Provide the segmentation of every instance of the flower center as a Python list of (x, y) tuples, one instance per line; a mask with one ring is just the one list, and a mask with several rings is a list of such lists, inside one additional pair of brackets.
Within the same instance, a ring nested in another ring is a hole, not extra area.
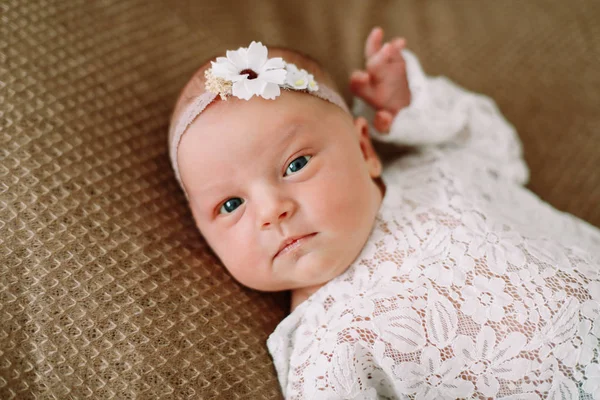
[(479, 360), (479, 361), (472, 365), (471, 368), (474, 373), (479, 374), (480, 374), (486, 371), (489, 365), (489, 362), (486, 360)]
[(427, 376), (426, 380), (429, 385), (433, 387), (435, 387), (439, 386), (442, 382), (441, 376), (436, 374), (432, 374), (432, 375)]
[(498, 236), (496, 234), (492, 233), (487, 233), (486, 238), (487, 241), (492, 244), (498, 244), (500, 240)]
[(247, 74), (249, 74), (248, 75), (247, 79), (250, 80), (256, 79), (258, 76), (258, 74), (252, 70), (250, 69), (245, 69), (240, 72), (240, 75)]
[(492, 302), (492, 297), (489, 293), (485, 292), (481, 294), (480, 299), (481, 304), (485, 306), (489, 306)]

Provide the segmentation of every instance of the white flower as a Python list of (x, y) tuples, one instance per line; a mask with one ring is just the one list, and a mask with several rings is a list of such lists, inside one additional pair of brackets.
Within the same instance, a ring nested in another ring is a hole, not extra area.
[[(520, 269), (516, 271), (508, 273), (509, 280), (517, 294), (523, 302), (519, 302), (515, 301), (514, 311), (520, 313), (516, 318), (523, 324), (527, 318), (533, 323), (537, 323), (540, 318), (545, 320), (550, 319), (552, 314), (551, 310), (557, 310), (558, 303), (564, 300), (564, 291), (558, 290), (554, 293), (548, 288), (544, 279), (554, 273), (549, 267), (540, 273), (540, 266), (533, 264), (526, 264)], [(523, 306), (528, 307), (525, 311)]]
[(600, 303), (593, 300), (587, 300), (583, 305), (581, 309), (582, 315), (589, 319), (593, 321), (593, 327), (591, 332), (596, 338), (600, 339)]
[(480, 324), (484, 324), (489, 320), (496, 322), (501, 321), (505, 314), (504, 307), (512, 304), (513, 298), (504, 292), (505, 284), (504, 280), (497, 278), (487, 279), (477, 275), (473, 280), (473, 286), (467, 286), (462, 289), (462, 295), (466, 300), (461, 306), (461, 311), (465, 314), (471, 316), (474, 321)]
[(319, 87), (312, 74), (308, 74), (308, 87), (309, 91), (316, 91), (320, 88)]
[(392, 280), (396, 273), (398, 267), (394, 262), (388, 261), (383, 261), (371, 274), (368, 268), (363, 265), (357, 265), (351, 273), (352, 280), (343, 280), (337, 284), (335, 298), (337, 302), (344, 303), (352, 306), (353, 311), (355, 315), (369, 316), (374, 312), (376, 300), (401, 293), (407, 289), (406, 285)]
[(285, 83), (295, 89), (306, 89), (308, 86), (308, 72), (303, 69), (298, 69), (296, 65), (287, 63), (285, 67), (287, 73)]
[(343, 398), (353, 398), (360, 393), (360, 386), (357, 380), (359, 374), (356, 368), (357, 361), (356, 352), (356, 345), (348, 343), (341, 343), (336, 349), (332, 356), (332, 362), (326, 364), (328, 368), (326, 376), (329, 376), (329, 383), (332, 387), (333, 391), (339, 396)]
[(589, 300), (584, 303), (581, 308), (582, 315), (586, 317), (581, 319), (578, 324), (577, 334), (570, 337), (570, 339), (557, 346), (554, 350), (555, 357), (559, 359), (567, 366), (573, 368), (576, 364), (587, 365), (594, 359), (594, 349), (598, 348), (598, 338), (600, 338), (600, 307), (595, 301)]
[(516, 267), (521, 267), (526, 261), (525, 256), (522, 251), (515, 245), (521, 241), (520, 235), (513, 231), (505, 231), (501, 225), (485, 220), (477, 214), (471, 213), (463, 215), (464, 227), (460, 227), (453, 233), (453, 237), (457, 240), (467, 242), (469, 247), (469, 254), (476, 258), (486, 256), (488, 266), (491, 271), (500, 275), (504, 274), (507, 269), (507, 263), (509, 262)]
[(496, 397), (500, 384), (497, 378), (505, 380), (516, 381), (522, 379), (529, 368), (529, 360), (522, 358), (515, 358), (526, 344), (527, 340), (523, 334), (516, 332), (509, 333), (497, 346), (495, 330), (488, 326), (484, 326), (478, 334), (476, 343), (468, 336), (460, 335), (452, 345), (454, 353), (463, 358), (465, 362), (477, 377), (477, 390), (487, 397)]
[[(545, 269), (544, 274), (540, 273), (540, 266), (533, 264), (523, 265), (523, 267), (517, 271), (508, 273), (509, 281), (516, 287), (522, 286), (522, 287), (527, 289), (534, 294), (539, 288), (546, 288), (546, 283), (544, 279), (553, 275), (553, 271), (550, 269)], [(523, 296), (525, 292), (519, 294)], [(551, 292), (548, 297), (552, 297)]]
[(425, 266), (424, 275), (432, 281), (441, 286), (447, 287), (452, 285), (463, 286), (465, 282), (467, 273), (473, 270), (474, 264), (474, 260), (465, 253), (464, 245), (457, 243), (452, 244), (450, 230), (443, 226), (436, 229), (429, 240), (424, 249), (423, 265)]
[(516, 300), (513, 302), (512, 311), (509, 315), (516, 319), (519, 323), (524, 324), (528, 321), (531, 323), (536, 324), (540, 321), (540, 313), (537, 311), (535, 302), (529, 298), (523, 298), (523, 301)]
[(262, 43), (253, 41), (248, 48), (241, 47), (237, 50), (230, 50), (226, 52), (227, 57), (218, 57), (216, 62), (212, 62), (212, 73), (215, 77), (224, 79), (233, 82), (232, 90), (232, 94), (237, 97), (248, 101), (253, 95), (260, 96), (266, 99), (274, 99), (280, 95), (280, 85), (284, 84), (286, 76), (285, 64), (283, 60), (279, 57), (267, 59), (268, 50)]
[(425, 332), (421, 318), (413, 308), (409, 307), (405, 307), (397, 309), (391, 310), (380, 316), (375, 314), (374, 321), (378, 328), (378, 335), (386, 338), (395, 351), (403, 353), (410, 353), (419, 350), (424, 347), (427, 341)]
[(458, 318), (455, 306), (445, 297), (437, 293), (435, 289), (429, 288), (427, 296), (427, 305), (425, 319), (425, 324), (428, 337), (432, 344), (440, 348), (446, 347), (455, 339), (458, 328)]
[(554, 355), (567, 366), (573, 368), (578, 363), (582, 365), (586, 365), (590, 363), (594, 357), (594, 350), (598, 345), (598, 340), (591, 334), (592, 322), (586, 319), (582, 319), (578, 327), (578, 331), (576, 337), (575, 335), (565, 342), (557, 346), (554, 350)]
[(427, 347), (422, 350), (420, 358), (420, 365), (413, 362), (406, 362), (395, 365), (393, 368), (394, 374), (400, 379), (396, 384), (397, 390), (404, 394), (416, 394), (415, 398), (420, 400), (435, 399), (451, 399), (467, 397), (471, 396), (474, 390), (473, 383), (462, 379), (459, 376), (463, 369), (463, 361), (457, 357), (450, 358), (442, 362), (439, 350), (433, 347)]
[(318, 86), (314, 79), (314, 76), (303, 69), (299, 69), (295, 64), (288, 63), (285, 68), (287, 73), (285, 83), (292, 88), (298, 90), (307, 89), (310, 91), (314, 91), (318, 90)]
[[(573, 297), (568, 297), (564, 302), (561, 308), (556, 311), (553, 315), (549, 315), (547, 319), (548, 323), (539, 331), (537, 332), (531, 340), (527, 350), (531, 350), (538, 348), (540, 357), (545, 358), (555, 349), (560, 349), (560, 345), (574, 338), (577, 334), (580, 322), (579, 312), (580, 304), (577, 298)], [(578, 345), (579, 341), (573, 344)]]

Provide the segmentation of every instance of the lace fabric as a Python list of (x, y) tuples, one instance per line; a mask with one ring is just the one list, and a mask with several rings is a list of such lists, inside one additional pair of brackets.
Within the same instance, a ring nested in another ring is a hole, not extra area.
[[(565, 399), (600, 399), (600, 234), (600, 230), (568, 214), (557, 211), (522, 186), (529, 179), (518, 136), (489, 98), (465, 91), (444, 78), (426, 78), (413, 54), (405, 52), (412, 98), (411, 106), (399, 113), (386, 140), (418, 146), (419, 151), (387, 165), (383, 177), (389, 187), (369, 239), (358, 258), (344, 273), (327, 283), (282, 321), (267, 341), (286, 399), (431, 399), (442, 398)], [(365, 104), (358, 104), (355, 112), (366, 113)]]

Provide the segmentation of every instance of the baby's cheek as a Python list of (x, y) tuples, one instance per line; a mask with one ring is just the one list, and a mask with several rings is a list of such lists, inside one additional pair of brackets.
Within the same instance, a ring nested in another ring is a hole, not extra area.
[(254, 288), (261, 283), (264, 278), (263, 275), (264, 256), (262, 248), (256, 240), (256, 236), (246, 227), (239, 226), (235, 228), (229, 228), (227, 232), (222, 232), (220, 236), (216, 239), (218, 243), (216, 252), (226, 268), (236, 280), (245, 285)]
[(360, 183), (346, 178), (341, 178), (329, 182), (321, 186), (320, 190), (311, 193), (312, 208), (311, 219), (315, 229), (322, 231), (328, 235), (335, 242), (329, 243), (335, 247), (341, 246), (346, 247), (352, 244), (347, 242), (357, 233), (362, 236), (359, 232), (366, 223), (366, 213), (369, 207), (364, 201), (365, 194), (360, 191), (356, 190)]

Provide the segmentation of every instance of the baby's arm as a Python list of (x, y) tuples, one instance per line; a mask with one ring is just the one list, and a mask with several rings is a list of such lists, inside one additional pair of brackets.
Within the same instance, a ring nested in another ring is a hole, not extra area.
[[(372, 120), (375, 138), (381, 141), (413, 146), (435, 147), (450, 156), (461, 157), (470, 164), (474, 163), (497, 175), (511, 180), (519, 184), (525, 184), (528, 179), (528, 169), (523, 159), (521, 142), (513, 126), (503, 117), (493, 100), (488, 97), (467, 91), (444, 77), (429, 77), (424, 73), (416, 56), (404, 48), (404, 39), (396, 39), (382, 46), (383, 31), (377, 27), (370, 34), (365, 47), (366, 70), (353, 72), (350, 81), (350, 88), (357, 97), (354, 110), (357, 115), (363, 115)], [(398, 104), (405, 105), (398, 109)]]

